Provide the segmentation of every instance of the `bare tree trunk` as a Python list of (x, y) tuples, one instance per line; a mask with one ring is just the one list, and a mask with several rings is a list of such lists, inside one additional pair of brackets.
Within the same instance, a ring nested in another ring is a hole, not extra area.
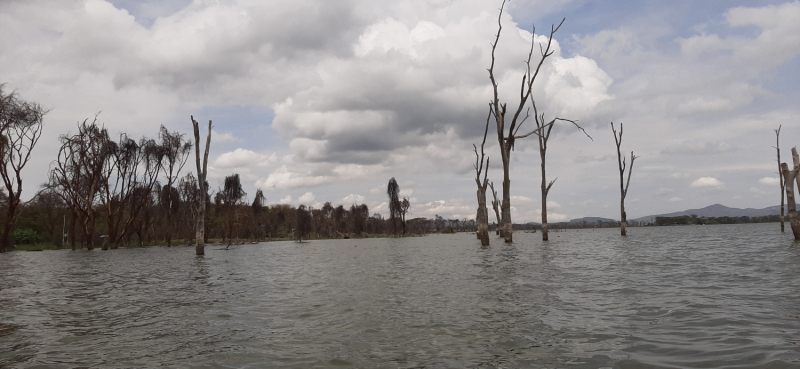
[(781, 196), (781, 203), (780, 220), (781, 232), (785, 232), (784, 217), (784, 206), (785, 186), (785, 182), (781, 165), (781, 161), (779, 143), (779, 137), (781, 125), (776, 131), (776, 147), (777, 153), (778, 171)]
[(508, 167), (508, 160), (503, 164), (505, 164), (503, 188), (503, 200), (501, 206), (503, 229), (503, 236), (505, 243), (513, 243), (513, 227), (510, 210), (510, 179)]
[[(486, 205), (486, 190), (489, 183), (488, 179), (489, 161), (486, 157), (484, 169), (484, 161), (485, 155), (484, 150), (490, 119), (492, 115), (491, 109), (487, 117), (483, 139), (481, 146), (480, 156), (475, 143), (473, 146), (476, 157), (476, 162), (474, 166), (476, 173), (475, 181), (478, 188), (477, 193), (478, 207), (476, 216), (477, 228), (477, 236), (481, 241), (482, 246), (489, 246), (488, 223), (488, 211)], [(483, 171), (483, 179), (480, 178)]]
[(791, 228), (796, 241), (800, 241), (800, 218), (797, 213), (796, 208), (796, 204), (794, 192), (794, 186), (796, 181), (798, 182), (798, 186), (800, 189), (800, 178), (798, 178), (798, 172), (800, 172), (800, 159), (798, 156), (796, 148), (792, 148), (792, 154), (794, 166), (792, 170), (789, 170), (787, 163), (782, 163), (781, 167), (786, 186), (785, 188), (789, 219)]
[[(542, 203), (541, 207), (542, 233), (542, 241), (549, 241), (549, 234), (547, 216), (547, 195), (555, 180), (554, 180), (547, 184), (546, 179), (546, 138), (545, 141), (545, 147), (540, 147), (541, 165), (541, 193)], [(549, 137), (549, 129), (547, 135)]]
[(478, 219), (477, 230), (477, 236), (481, 241), (482, 246), (489, 246), (488, 221), (488, 212), (486, 206), (486, 200), (485, 187), (483, 188), (479, 188), (477, 192), (478, 200), (478, 211), (477, 215)]
[(77, 221), (78, 213), (74, 211), (71, 212), (69, 239), (70, 237), (71, 250), (74, 251), (76, 250), (76, 234), (75, 230)]
[(628, 171), (627, 185), (624, 181), (624, 174), (626, 166), (625, 159), (621, 154), (620, 146), (621, 146), (623, 131), (623, 126), (621, 123), (619, 133), (614, 129), (613, 122), (611, 122), (612, 132), (614, 135), (618, 157), (618, 165), (620, 178), (621, 204), (621, 215), (620, 219), (621, 235), (626, 237), (627, 233), (627, 217), (624, 203), (629, 186), (634, 162), (637, 157), (634, 154), (631, 150), (631, 158), (630, 167)]
[(200, 143), (199, 123), (191, 117), (194, 131), (195, 141), (196, 165), (198, 176), (198, 187), (200, 192), (198, 208), (198, 214), (196, 228), (196, 255), (200, 256), (204, 255), (205, 231), (205, 224), (206, 204), (207, 190), (206, 185), (207, 165), (210, 145), (211, 141), (212, 121), (209, 119), (208, 128), (208, 132), (202, 164), (201, 167), (199, 141)]
[(19, 202), (18, 198), (15, 199), (14, 193), (11, 193), (8, 198), (8, 209), (6, 218), (4, 223), (4, 231), (2, 235), (2, 242), (0, 242), (0, 252), (12, 251), (15, 241), (13, 236), (14, 222), (16, 219), (16, 212), (17, 206)]
[[(499, 201), (497, 195), (497, 191), (493, 188), (493, 183), (491, 181), (490, 186), (492, 190), (493, 198), (492, 204), (496, 217), (497, 222), (496, 229), (496, 234), (502, 236), (501, 217), (499, 211)], [(488, 215), (487, 217), (487, 224), (488, 222)]]

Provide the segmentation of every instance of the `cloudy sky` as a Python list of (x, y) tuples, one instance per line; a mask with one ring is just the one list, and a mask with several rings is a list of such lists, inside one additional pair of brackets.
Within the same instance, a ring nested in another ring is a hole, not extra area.
[[(209, 180), (216, 189), (227, 174), (240, 173), (250, 198), (261, 187), (269, 201), (306, 205), (367, 203), (372, 211), (386, 214), (386, 182), (396, 176), (404, 195), (411, 197), (413, 217), (473, 218), (476, 206), (472, 143), (480, 141), (491, 96), (488, 68), (492, 41), (497, 29), (498, 0), (309, 0), (31, 1), (1, 0), (0, 5), (0, 81), (26, 99), (53, 109), (45, 118), (46, 129), (24, 178), (28, 197), (45, 180), (61, 134), (76, 131), (76, 123), (97, 114), (112, 134), (155, 136), (160, 125), (191, 135), (190, 113), (201, 122), (214, 121)], [(565, 16), (566, 21), (555, 37), (556, 48), (534, 85), (537, 106), (547, 115), (579, 120), (593, 141), (567, 124), (554, 128), (548, 151), (548, 179), (558, 178), (549, 195), (551, 222), (586, 216), (619, 217), (619, 180), (611, 122), (624, 124), (623, 150), (637, 154), (627, 202), (629, 218), (719, 204), (735, 207), (764, 207), (779, 204), (774, 130), (781, 124), (784, 161), (800, 136), (800, 1), (670, 1), (512, 0), (504, 16), (496, 69), (503, 101), (515, 106), (525, 56), (529, 49), (533, 24), (537, 41)], [(513, 221), (538, 221), (541, 201), (538, 147), (534, 138), (517, 142), (511, 163)], [(486, 149), (491, 159), (490, 178), (499, 188), (502, 177), (496, 134), (491, 126)]]

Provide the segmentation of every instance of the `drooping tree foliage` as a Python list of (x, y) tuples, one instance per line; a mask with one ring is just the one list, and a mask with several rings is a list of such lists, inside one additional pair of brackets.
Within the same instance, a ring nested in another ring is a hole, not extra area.
[(389, 198), (389, 203), (390, 221), (392, 225), (392, 230), (393, 234), (397, 235), (397, 221), (400, 217), (401, 209), (401, 204), (399, 198), (400, 187), (393, 176), (388, 183), (387, 190), (387, 194)]
[(402, 230), (402, 235), (405, 236), (406, 232), (406, 215), (410, 206), (410, 200), (406, 197), (405, 196), (400, 204), (400, 211), (402, 226), (403, 232)]
[(266, 203), (266, 198), (263, 193), (262, 189), (257, 189), (255, 197), (253, 202), (251, 206), (253, 215), (253, 224), (252, 224), (256, 239), (262, 239), (265, 235), (265, 227), (262, 215), (264, 206)]
[(225, 237), (230, 243), (234, 236), (235, 226), (239, 224), (238, 219), (239, 212), (237, 212), (246, 195), (242, 187), (239, 174), (236, 173), (225, 177), (224, 186), (218, 193), (218, 197), (222, 212), (225, 224)]
[[(49, 185), (56, 189), (59, 194), (70, 208), (74, 219), (80, 219), (84, 242), (88, 250), (93, 249), (96, 223), (96, 213), (95, 205), (101, 191), (106, 185), (107, 179), (104, 175), (106, 163), (115, 150), (116, 145), (111, 141), (105, 128), (97, 125), (97, 116), (92, 122), (88, 124), (88, 118), (78, 125), (78, 132), (73, 135), (62, 135), (59, 139), (61, 143), (57, 159), (50, 173)], [(74, 231), (70, 238), (74, 250), (75, 238)]]
[(311, 215), (309, 209), (305, 205), (301, 205), (296, 209), (295, 222), (294, 237), (297, 242), (302, 242), (303, 238), (308, 236), (311, 225)]
[(21, 195), (23, 187), (22, 171), (31, 158), (31, 153), (41, 136), (43, 124), (43, 117), (47, 112), (39, 103), (25, 101), (18, 97), (15, 92), (4, 93), (4, 84), (0, 84), (0, 161), (0, 175), (7, 193), (4, 202), (6, 213), (2, 236), (0, 236), (0, 252), (4, 252), (10, 249), (14, 244), (13, 236), (14, 226), (21, 207)]

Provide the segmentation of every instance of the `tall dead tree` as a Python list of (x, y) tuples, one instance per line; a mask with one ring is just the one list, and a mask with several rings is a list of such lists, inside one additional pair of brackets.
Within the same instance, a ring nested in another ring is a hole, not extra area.
[(546, 159), (547, 145), (555, 122), (560, 120), (572, 123), (587, 135), (591, 139), (584, 129), (578, 125), (576, 121), (560, 118), (555, 118), (549, 122), (545, 123), (544, 117), (544, 113), (539, 114), (533, 97), (531, 97), (535, 113), (535, 121), (538, 127), (541, 131), (536, 132), (539, 144), (541, 172), (541, 203), (542, 239), (545, 241), (549, 240), (547, 214), (547, 197), (552, 186), (556, 182), (557, 178), (548, 183), (546, 177)]
[(211, 141), (212, 121), (209, 119), (208, 127), (208, 131), (203, 159), (201, 164), (200, 153), (200, 140), (199, 123), (190, 116), (192, 121), (195, 140), (196, 167), (198, 175), (197, 180), (200, 194), (198, 203), (195, 204), (197, 211), (196, 236), (196, 255), (200, 256), (204, 254), (205, 228), (205, 218), (207, 198), (207, 165), (210, 145)]
[[(488, 212), (486, 204), (486, 192), (488, 185), (489, 158), (485, 157), (484, 148), (488, 132), (489, 122), (491, 117), (491, 113), (487, 117), (483, 139), (479, 156), (475, 143), (473, 147), (476, 157), (476, 162), (474, 165), (476, 172), (477, 195), (478, 207), (476, 216), (477, 228), (477, 236), (481, 241), (482, 246), (489, 246), (488, 225)], [(483, 172), (483, 179), (480, 178)]]
[(781, 196), (780, 222), (781, 228), (781, 232), (785, 232), (784, 217), (784, 209), (785, 183), (784, 178), (781, 167), (781, 161), (779, 143), (779, 137), (781, 126), (775, 130), (776, 134), (776, 145), (775, 147), (777, 151), (778, 172)]
[(795, 240), (796, 241), (800, 241), (800, 218), (797, 213), (794, 189), (795, 182), (797, 182), (799, 191), (800, 189), (800, 178), (797, 176), (800, 171), (800, 158), (798, 155), (796, 148), (792, 148), (793, 168), (791, 171), (786, 163), (781, 163), (781, 169), (783, 176), (785, 185), (786, 199), (790, 224)]
[(622, 142), (623, 126), (621, 122), (619, 134), (614, 128), (613, 122), (611, 122), (612, 131), (614, 135), (618, 157), (618, 164), (620, 176), (621, 206), (621, 216), (620, 221), (621, 233), (622, 237), (627, 235), (627, 220), (624, 202), (628, 191), (633, 167), (635, 159), (637, 158), (631, 150), (630, 168), (628, 168), (628, 173), (627, 182), (624, 181), (624, 174), (626, 167), (625, 157), (622, 156), (620, 147)]
[(531, 63), (535, 42), (535, 27), (532, 33), (530, 50), (526, 62), (526, 70), (523, 74), (520, 89), (519, 103), (514, 111), (510, 124), (506, 126), (506, 118), (507, 108), (506, 103), (500, 103), (498, 91), (498, 85), (494, 74), (495, 58), (496, 49), (502, 29), (501, 19), (506, 0), (504, 0), (501, 6), (498, 17), (498, 31), (492, 44), (491, 59), (491, 64), (488, 70), (493, 89), (493, 98), (490, 104), (491, 112), (495, 119), (503, 169), (503, 199), (501, 204), (503, 236), (507, 244), (513, 242), (513, 233), (511, 216), (510, 191), (510, 169), (511, 153), (516, 139), (527, 137), (541, 130), (542, 126), (524, 135), (518, 135), (519, 130), (524, 122), (529, 116), (529, 109), (525, 110), (528, 99), (532, 97), (532, 90), (533, 84), (545, 60), (552, 55), (551, 46), (554, 35), (563, 23), (565, 19), (557, 26), (552, 26), (546, 48), (540, 47), (541, 59), (533, 72), (531, 68)]
[(31, 156), (31, 152), (41, 136), (43, 116), (48, 112), (38, 104), (22, 100), (13, 92), (7, 95), (2, 92), (3, 87), (0, 83), (0, 159), (0, 176), (7, 192), (6, 205), (7, 213), (0, 242), (0, 252), (9, 251), (14, 244), (13, 235), (14, 225), (20, 209), (20, 199), (23, 183), (21, 172), (29, 161)]

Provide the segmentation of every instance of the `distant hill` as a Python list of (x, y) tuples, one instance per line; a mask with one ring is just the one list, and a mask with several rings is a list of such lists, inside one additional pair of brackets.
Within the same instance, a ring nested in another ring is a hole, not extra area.
[(579, 218), (570, 220), (569, 222), (572, 223), (588, 223), (607, 222), (617, 222), (617, 220), (607, 218), (597, 217), (582, 217), (584, 218)]
[(760, 209), (750, 208), (741, 209), (728, 207), (720, 204), (715, 204), (699, 209), (691, 209), (672, 213), (653, 215), (632, 219), (632, 221), (654, 222), (656, 217), (662, 216), (665, 217), (688, 216), (695, 215), (699, 217), (721, 217), (725, 216), (732, 217), (742, 217), (740, 216), (756, 217), (780, 214), (780, 206), (778, 205)]

